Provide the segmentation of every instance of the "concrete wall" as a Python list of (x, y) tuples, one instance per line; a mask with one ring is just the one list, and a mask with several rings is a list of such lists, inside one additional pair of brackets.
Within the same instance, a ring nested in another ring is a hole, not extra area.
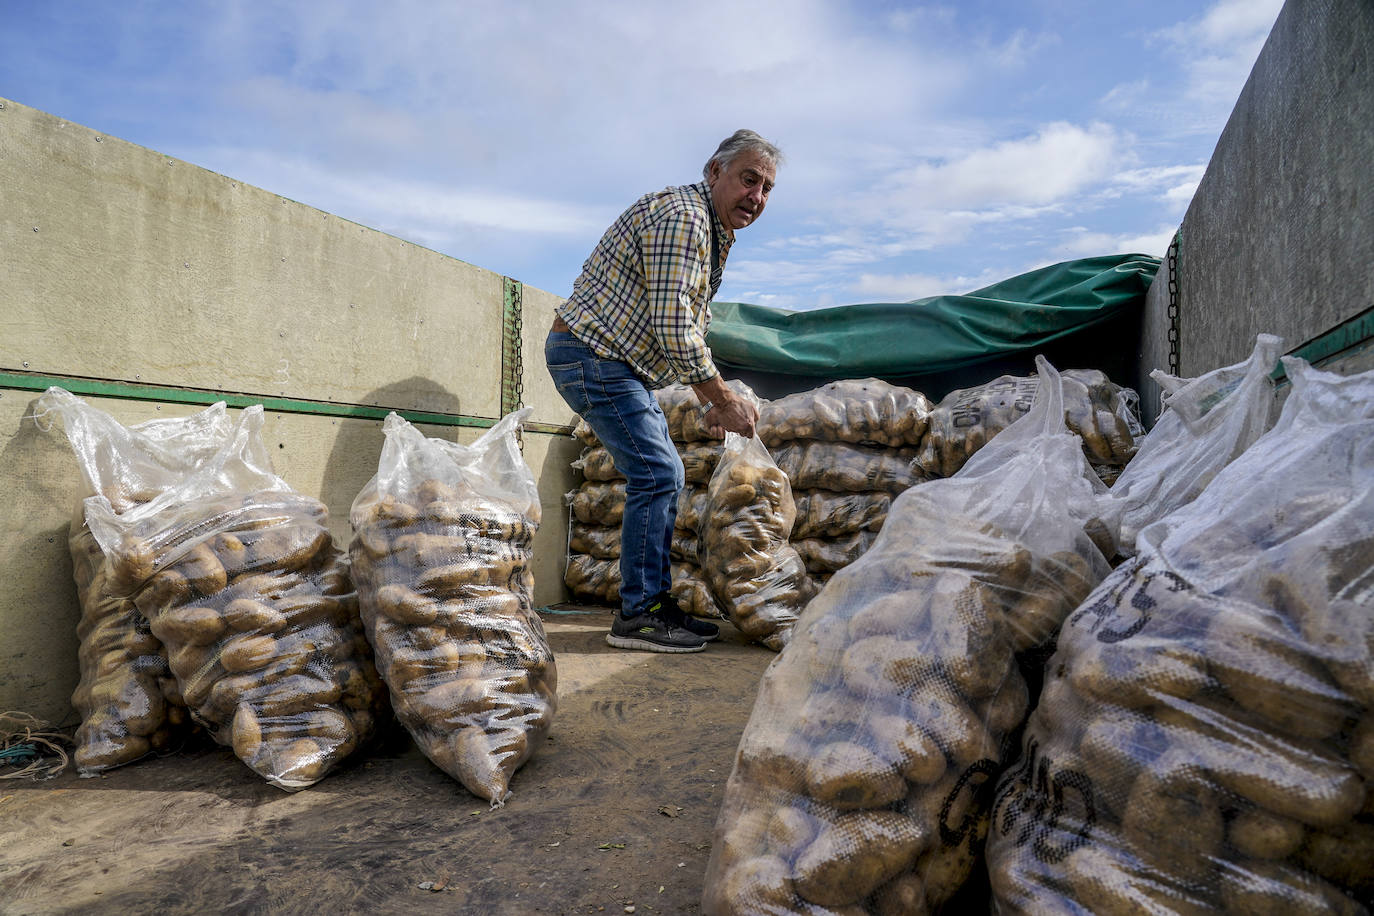
[[(1181, 375), (1191, 376), (1246, 358), (1259, 331), (1282, 335), (1288, 349), (1299, 351), (1337, 326), (1357, 318), (1374, 304), (1374, 205), (1374, 129), (1374, 4), (1366, 0), (1287, 0), (1228, 121), (1183, 222), (1178, 272)], [(1150, 293), (1142, 336), (1141, 375), (1156, 367), (1167, 368), (1167, 271), (1162, 269)], [(1317, 361), (1326, 368), (1347, 372), (1369, 363), (1357, 346)], [(1159, 391), (1151, 384), (1142, 391), (1142, 405), (1157, 405)]]
[[(65, 538), (81, 479), (60, 427), (45, 433), (30, 417), (35, 385), (72, 379), (95, 380), (121, 396), (86, 398), (126, 424), (199, 410), (200, 405), (123, 397), (151, 386), (301, 401), (314, 412), (268, 411), (264, 429), (277, 472), (297, 489), (327, 503), (335, 535), (348, 540), (347, 507), (374, 472), (382, 441), (380, 420), (338, 416), (342, 404), (441, 414), (465, 423), (500, 418), (504, 285), (502, 276), (4, 99), (0, 101), (0, 374), (0, 535), (0, 709), (20, 709), (53, 721), (73, 721), (68, 698), (77, 680), (75, 625), (79, 617)], [(523, 399), (545, 432), (525, 431), (524, 454), (540, 485), (545, 520), (535, 541), (536, 602), (561, 601), (567, 515), (562, 495), (574, 486), (575, 439), (556, 431), (574, 420), (542, 370), (542, 341), (558, 297), (526, 286), (523, 291)], [(468, 443), (482, 433), (481, 426), (421, 425), (425, 434)]]

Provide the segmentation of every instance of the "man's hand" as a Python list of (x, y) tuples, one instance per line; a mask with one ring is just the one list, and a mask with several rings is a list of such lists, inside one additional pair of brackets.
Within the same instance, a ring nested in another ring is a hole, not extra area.
[(704, 421), (712, 437), (723, 439), (727, 431), (753, 438), (759, 413), (753, 403), (730, 392), (729, 399), (723, 402), (714, 402), (712, 408), (704, 416)]
[(711, 408), (703, 414), (703, 420), (712, 437), (723, 439), (727, 431), (750, 437), (755, 434), (758, 412), (756, 405), (750, 400), (739, 395), (727, 385), (721, 376), (717, 375), (707, 381), (692, 386), (701, 405), (712, 404)]

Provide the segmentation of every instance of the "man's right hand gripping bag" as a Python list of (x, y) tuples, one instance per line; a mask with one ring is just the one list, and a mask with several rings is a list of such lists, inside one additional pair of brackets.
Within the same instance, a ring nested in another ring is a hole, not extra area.
[(1041, 702), (1028, 725), (1021, 759), (999, 788), (987, 853), (997, 913), (1077, 913), (1101, 916), (1130, 913), (1364, 914), (1374, 902), (1374, 456), (1374, 372), (1342, 378), (1285, 358), (1293, 389), (1274, 428), (1221, 471), (1194, 501), (1140, 530), (1137, 558), (1116, 569), (1066, 622), (1049, 665)]
[(385, 441), (377, 473), (354, 501), (350, 516), (355, 535), (350, 548), (363, 621), (398, 717), (430, 761), (494, 807), (505, 803), (514, 771), (532, 755), (549, 730), (556, 703), (556, 663), (532, 601), (531, 543), (542, 514), (536, 484), (519, 451), (516, 434), (529, 408), (508, 415), (470, 446), (426, 437), (394, 412), (384, 422)]
[(1041, 386), (1031, 411), (982, 449), (952, 478), (921, 483), (897, 497), (874, 546), (857, 561), (838, 572), (801, 615), (791, 640), (766, 671), (725, 792), (706, 875), (703, 909), (708, 914), (929, 913), (947, 904), (970, 878), (981, 855), (995, 778), (1014, 749), (1013, 735), (1027, 713), (1031, 693), (1017, 656), (1033, 657), (1109, 569), (1102, 550), (1087, 534), (1101, 485), (1087, 463), (1079, 437), (1067, 432), (1058, 374), (1040, 359)]

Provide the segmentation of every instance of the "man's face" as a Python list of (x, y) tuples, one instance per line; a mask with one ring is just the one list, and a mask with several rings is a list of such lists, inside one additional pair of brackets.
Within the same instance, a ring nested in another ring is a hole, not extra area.
[(756, 152), (745, 151), (740, 153), (723, 169), (718, 163), (712, 163), (708, 172), (708, 181), (714, 206), (722, 223), (733, 231), (749, 226), (762, 213), (774, 184), (776, 168), (769, 160)]

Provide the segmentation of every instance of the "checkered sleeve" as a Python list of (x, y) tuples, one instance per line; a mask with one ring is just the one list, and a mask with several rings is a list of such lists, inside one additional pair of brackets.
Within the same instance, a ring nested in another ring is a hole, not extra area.
[(708, 289), (710, 228), (703, 214), (687, 208), (670, 208), (645, 227), (643, 238), (644, 275), (647, 289), (650, 329), (657, 339), (670, 365), (682, 383), (695, 384), (708, 380), (716, 375), (693, 304)]

